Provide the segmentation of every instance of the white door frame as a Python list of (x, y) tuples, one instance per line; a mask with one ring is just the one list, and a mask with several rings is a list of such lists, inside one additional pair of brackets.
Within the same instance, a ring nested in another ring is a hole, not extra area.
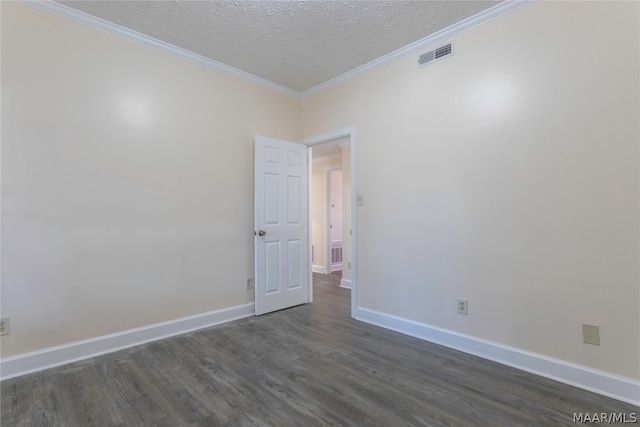
[[(308, 146), (310, 151), (314, 145), (315, 145), (346, 137), (350, 139), (351, 161), (351, 316), (353, 317), (356, 311), (357, 305), (357, 215), (356, 204), (357, 198), (356, 163), (356, 130), (354, 126), (346, 128), (305, 139), (301, 143)], [(312, 238), (311, 233), (311, 217), (312, 213), (311, 196), (312, 168), (309, 166), (309, 176), (308, 183), (309, 187), (308, 198), (308, 210), (309, 220), (308, 224), (309, 242), (308, 258), (309, 268), (309, 301), (312, 302), (313, 293), (313, 289), (311, 251)]]
[(342, 165), (336, 165), (332, 166), (328, 166), (324, 168), (324, 240), (324, 246), (325, 250), (324, 257), (325, 260), (324, 265), (326, 273), (331, 275), (331, 253), (330, 222), (331, 217), (330, 212), (330, 197), (329, 193), (330, 187), (329, 182), (330, 176), (329, 172), (336, 170), (342, 170)]

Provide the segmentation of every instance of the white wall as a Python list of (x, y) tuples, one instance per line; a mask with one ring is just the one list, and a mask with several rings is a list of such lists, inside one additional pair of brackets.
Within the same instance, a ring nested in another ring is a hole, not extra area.
[[(302, 102), (302, 137), (310, 137), (354, 125), (358, 131), (357, 192), (365, 195), (365, 205), (358, 208), (358, 306), (636, 379), (640, 378), (639, 256), (639, 71), (638, 2), (538, 2), (457, 36), (454, 56), (418, 70), (415, 57), (409, 57), (307, 99)], [(581, 323), (600, 325), (601, 347), (582, 343)], [(456, 298), (468, 298), (469, 316), (456, 315)]]
[(256, 133), (289, 140), (299, 140), (299, 101), (176, 58), (17, 3), (1, 1), (2, 15), (2, 315), (11, 317), (12, 334), (2, 338), (2, 357), (253, 301), (253, 292), (245, 290), (245, 279), (253, 275), (253, 137)]

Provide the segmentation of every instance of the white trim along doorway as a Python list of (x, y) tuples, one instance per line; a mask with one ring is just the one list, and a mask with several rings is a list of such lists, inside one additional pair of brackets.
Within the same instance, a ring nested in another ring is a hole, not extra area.
[[(356, 311), (357, 303), (357, 213), (356, 209), (357, 205), (356, 164), (356, 132), (355, 127), (350, 127), (308, 138), (302, 141), (302, 144), (306, 145), (310, 148), (308, 158), (311, 162), (311, 151), (313, 146), (343, 138), (349, 138), (351, 169), (351, 237), (351, 314), (353, 318)], [(308, 254), (309, 274), (309, 302), (313, 301), (313, 290), (311, 250), (311, 236), (310, 234), (308, 239), (309, 245)], [(309, 188), (307, 201), (308, 205), (309, 224), (311, 224), (311, 217), (312, 212), (311, 199), (311, 188)], [(308, 185), (311, 186), (312, 179), (311, 174), (311, 166), (308, 171), (309, 174)], [(307, 226), (309, 234), (311, 231), (311, 227)]]

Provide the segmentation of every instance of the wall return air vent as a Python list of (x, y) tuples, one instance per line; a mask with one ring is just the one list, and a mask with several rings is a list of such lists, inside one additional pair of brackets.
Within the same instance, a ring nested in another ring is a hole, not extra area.
[(448, 43), (435, 49), (425, 53), (419, 56), (418, 61), (418, 69), (424, 66), (432, 63), (444, 58), (451, 56), (453, 53), (453, 43)]

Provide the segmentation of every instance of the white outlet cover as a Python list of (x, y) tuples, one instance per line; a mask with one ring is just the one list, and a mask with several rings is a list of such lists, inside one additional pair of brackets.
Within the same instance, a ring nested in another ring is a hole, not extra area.
[(458, 299), (457, 302), (458, 306), (458, 310), (457, 311), (459, 314), (468, 315), (468, 301), (464, 299)]
[(9, 335), (10, 333), (10, 317), (2, 317), (0, 320), (4, 325), (4, 331), (2, 331), (0, 332), (0, 336)]

